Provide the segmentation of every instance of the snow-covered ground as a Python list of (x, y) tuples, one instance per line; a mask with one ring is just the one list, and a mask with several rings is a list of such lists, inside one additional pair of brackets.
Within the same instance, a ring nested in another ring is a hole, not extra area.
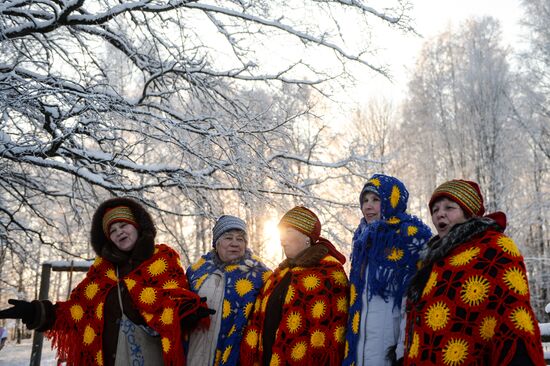
[[(0, 349), (0, 366), (28, 366), (30, 361), (30, 357), (32, 345), (32, 339), (24, 339), (21, 344), (16, 344), (15, 341), (9, 341), (1, 351)], [(51, 349), (49, 341), (44, 340), (44, 345), (42, 351), (42, 359), (40, 364), (44, 366), (56, 366), (55, 355), (54, 351)]]

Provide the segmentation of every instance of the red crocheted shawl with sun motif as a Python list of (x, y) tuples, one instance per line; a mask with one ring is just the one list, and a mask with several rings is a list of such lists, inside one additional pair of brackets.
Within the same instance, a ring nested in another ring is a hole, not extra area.
[[(200, 298), (188, 289), (188, 283), (178, 254), (165, 244), (155, 245), (154, 255), (120, 280), (120, 284), (126, 286), (134, 304), (137, 306), (147, 325), (160, 334), (165, 365), (185, 365), (185, 357), (181, 339), (180, 319), (200, 307)], [(71, 366), (94, 365), (103, 365), (102, 345), (103, 319), (103, 307), (107, 294), (117, 283), (117, 279), (114, 264), (98, 256), (84, 279), (72, 292), (69, 301), (56, 303), (56, 319), (53, 328), (45, 334), (52, 339), (52, 346), (57, 348), (58, 356)], [(186, 307), (186, 312), (180, 315), (180, 304), (192, 305)]]
[(535, 365), (544, 365), (539, 326), (530, 304), (528, 283), (523, 259), (514, 242), (507, 236), (497, 231), (489, 230), (455, 247), (442, 259), (434, 263), (428, 280), (418, 301), (407, 305), (407, 324), (404, 365), (440, 365), (445, 366), (476, 365), (499, 366), (509, 364), (516, 351), (518, 340), (521, 340)]
[(326, 255), (314, 267), (279, 267), (266, 282), (255, 302), (253, 313), (245, 330), (241, 344), (241, 352), (240, 365), (245, 366), (261, 365), (263, 355), (262, 349), (264, 326), (267, 304), (273, 291), (290, 270), (291, 280), (283, 304), (281, 320), (272, 349), (271, 365), (291, 365), (318, 366), (323, 365), (340, 366), (343, 358), (348, 304), (348, 280), (341, 263), (331, 255)]

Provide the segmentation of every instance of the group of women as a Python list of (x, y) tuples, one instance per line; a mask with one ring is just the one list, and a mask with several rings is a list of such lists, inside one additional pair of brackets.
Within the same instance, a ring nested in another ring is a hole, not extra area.
[(156, 231), (151, 217), (142, 205), (129, 198), (113, 198), (99, 205), (92, 220), (91, 241), (97, 256), (85, 278), (72, 292), (69, 300), (53, 304), (47, 300), (8, 300), (13, 307), (0, 311), (0, 318), (20, 318), (29, 329), (44, 330), (67, 365), (267, 365), (366, 365), (544, 365), (539, 328), (529, 301), (529, 288), (523, 259), (514, 242), (504, 234), (507, 219), (502, 212), (485, 215), (482, 195), (476, 182), (461, 180), (446, 181), (433, 192), (429, 204), (436, 235), (418, 218), (407, 213), (408, 191), (401, 181), (391, 176), (375, 174), (364, 186), (358, 197), (362, 216), (353, 238), (349, 280), (343, 266), (347, 260), (330, 241), (321, 236), (321, 222), (314, 212), (302, 206), (295, 207), (283, 215), (279, 223), (280, 239), (286, 258), (272, 272), (249, 250), (247, 224), (238, 217), (225, 215), (218, 219), (212, 230), (212, 249), (184, 272), (177, 253), (167, 245), (154, 243)]

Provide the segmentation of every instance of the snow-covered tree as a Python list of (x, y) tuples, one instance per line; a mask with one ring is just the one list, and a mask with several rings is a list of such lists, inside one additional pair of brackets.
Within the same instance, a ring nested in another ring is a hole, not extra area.
[[(183, 249), (190, 222), (175, 223), (173, 217), (190, 218), (198, 230), (194, 240), (205, 240), (206, 221), (225, 211), (224, 197), (231, 196), (241, 203), (256, 199), (267, 204), (289, 196), (301, 200), (320, 200), (314, 188), (325, 180), (317, 178), (323, 168), (340, 169), (359, 157), (342, 155), (328, 162), (317, 144), (299, 147), (296, 138), (306, 141), (298, 125), (310, 117), (309, 94), (324, 95), (353, 79), (348, 71), (351, 64), (360, 65), (374, 73), (386, 73), (369, 48), (374, 28), (386, 27), (409, 31), (408, 0), (395, 0), (376, 8), (365, 1), (267, 1), (215, 0), (210, 2), (182, 0), (59, 0), (53, 1), (7, 0), (0, 3), (0, 243), (3, 253), (14, 253), (27, 262), (38, 261), (39, 243), (49, 243), (58, 254), (91, 256), (86, 238), (90, 216), (97, 202), (109, 195), (130, 195), (140, 199), (156, 211), (165, 230)], [(305, 180), (299, 175), (310, 167), (315, 174)]]

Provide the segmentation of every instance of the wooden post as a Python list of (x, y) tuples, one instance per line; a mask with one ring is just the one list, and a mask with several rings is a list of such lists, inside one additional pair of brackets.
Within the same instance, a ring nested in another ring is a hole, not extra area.
[[(34, 331), (33, 338), (33, 343), (31, 353), (30, 366), (39, 366), (40, 364), (42, 350), (43, 340), (43, 332)], [(41, 280), (39, 294), (39, 300), (43, 300), (48, 298), (50, 281), (50, 277), (52, 265), (46, 262), (42, 266)]]

